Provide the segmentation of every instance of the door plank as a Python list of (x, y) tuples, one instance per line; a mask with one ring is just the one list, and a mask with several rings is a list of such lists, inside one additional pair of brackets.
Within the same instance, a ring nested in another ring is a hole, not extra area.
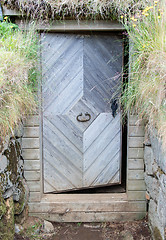
[[(120, 73), (122, 69), (122, 44), (121, 37), (107, 34), (101, 35), (58, 34), (48, 33), (44, 36), (42, 33), (42, 41), (43, 45), (42, 54), (43, 61), (42, 62), (43, 85), (42, 89), (43, 95), (43, 139), (44, 183), (44, 192), (55, 192), (72, 189), (77, 189), (85, 187), (93, 187), (101, 185), (120, 183), (121, 139), (120, 112), (113, 119), (112, 115), (111, 104), (112, 93), (117, 97), (120, 92), (119, 87), (121, 83)], [(77, 117), (82, 113), (79, 120), (85, 119), (85, 113), (91, 114), (89, 121), (78, 121)]]

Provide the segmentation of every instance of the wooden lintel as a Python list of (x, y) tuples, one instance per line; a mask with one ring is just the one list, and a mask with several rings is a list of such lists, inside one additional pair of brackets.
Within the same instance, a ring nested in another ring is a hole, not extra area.
[[(56, 20), (51, 23), (43, 24), (41, 23), (36, 25), (36, 30), (40, 31), (55, 32), (75, 32), (96, 31), (100, 32), (117, 31), (122, 31), (124, 30), (124, 26), (118, 22), (116, 21), (110, 21), (104, 20), (106, 21), (100, 20), (91, 21), (89, 20), (85, 21), (71, 20), (67, 20), (63, 21), (59, 20)], [(20, 28), (28, 30), (29, 26), (28, 27), (27, 21), (24, 25), (22, 22), (19, 26)]]
[(120, 31), (124, 30), (124, 26), (116, 21), (103, 21), (99, 20), (93, 21), (80, 21), (72, 20), (68, 20), (66, 21), (56, 21), (48, 26), (40, 25), (37, 26), (38, 30), (45, 31), (45, 30), (52, 31), (58, 31), (62, 32), (71, 31)]
[(21, 12), (14, 9), (8, 9), (7, 7), (3, 6), (2, 7), (3, 11), (3, 15), (6, 16), (22, 16), (23, 14)]

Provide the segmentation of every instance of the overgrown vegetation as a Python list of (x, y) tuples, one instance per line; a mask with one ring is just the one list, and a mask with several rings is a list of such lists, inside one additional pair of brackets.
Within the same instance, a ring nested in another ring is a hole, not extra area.
[(32, 18), (46, 20), (63, 19), (67, 18), (74, 19), (114, 19), (114, 20), (118, 18), (120, 12), (122, 11), (126, 13), (130, 10), (132, 12), (138, 9), (143, 7), (147, 3), (152, 0), (55, 0), (42, 0), (38, 1), (30, 0), (25, 1), (19, 0), (1, 0), (6, 6), (14, 8), (22, 11), (22, 13)]
[(131, 46), (130, 76), (130, 80), (125, 89), (122, 99), (122, 103), (126, 112), (131, 111), (134, 107), (139, 115), (140, 119), (143, 118), (147, 120), (150, 127), (157, 127), (159, 134), (162, 138), (164, 144), (166, 147), (166, 3), (164, 1), (154, 1), (143, 10), (139, 10), (133, 14), (129, 12), (128, 16), (122, 13), (121, 18), (125, 26), (131, 42)]
[(30, 32), (23, 32), (19, 30), (17, 25), (13, 24), (8, 21), (7, 17), (5, 17), (4, 22), (0, 23), (0, 88), (0, 136), (2, 141), (7, 135), (14, 133), (14, 130), (25, 116), (26, 114), (30, 114), (34, 111), (36, 107), (36, 103), (34, 99), (34, 93), (33, 93), (37, 76), (37, 72), (36, 68), (37, 64), (37, 35), (33, 32), (34, 27)]
[(37, 1), (29, 0), (25, 1), (19, 0), (2, 0), (3, 4), (22, 11), (23, 13), (32, 18), (36, 18), (44, 20), (63, 19), (67, 18), (74, 19), (120, 19), (125, 26), (128, 34), (132, 43), (130, 74), (130, 82), (126, 86), (122, 99), (122, 104), (126, 112), (134, 107), (141, 118), (145, 118), (150, 125), (157, 128), (159, 133), (162, 138), (165, 145), (166, 145), (166, 103), (165, 99), (166, 63), (166, 5), (164, 0), (155, 1), (153, 0), (87, 0), (83, 1), (77, 0), (45, 0)]

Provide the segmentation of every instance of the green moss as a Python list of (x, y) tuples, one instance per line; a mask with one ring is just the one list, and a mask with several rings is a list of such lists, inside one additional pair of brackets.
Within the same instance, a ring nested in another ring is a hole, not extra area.
[(25, 189), (21, 181), (20, 180), (18, 188), (20, 189), (21, 193), (20, 198), (18, 202), (14, 202), (14, 214), (17, 215), (21, 214), (24, 208), (25, 204)]
[(163, 240), (163, 239), (159, 230), (157, 227), (154, 227), (153, 231), (153, 235), (155, 240)]
[(8, 164), (7, 171), (12, 173), (10, 175), (10, 179), (13, 183), (14, 182), (17, 180), (18, 174), (18, 160), (20, 156), (20, 146), (18, 142), (16, 141), (10, 141), (9, 146), (9, 148), (8, 149), (4, 151), (4, 155), (6, 156), (8, 160)]
[(1, 218), (6, 212), (6, 207), (5, 202), (2, 196), (1, 187), (0, 188), (0, 220)]
[(5, 203), (6, 203), (6, 212), (5, 214), (0, 221), (0, 239), (5, 240), (9, 240), (10, 238), (10, 240), (14, 239), (14, 214), (13, 199), (11, 198), (9, 199), (7, 199)]
[(20, 173), (18, 167), (18, 162), (20, 158), (21, 152), (21, 148), (19, 142), (16, 140), (11, 140), (9, 144), (8, 149), (5, 150), (3, 154), (7, 159), (8, 164), (6, 169), (2, 172), (0, 174), (0, 180), (2, 184), (2, 190), (5, 190), (6, 186), (9, 185), (9, 180), (13, 185), (17, 185), (18, 181), (20, 181)]

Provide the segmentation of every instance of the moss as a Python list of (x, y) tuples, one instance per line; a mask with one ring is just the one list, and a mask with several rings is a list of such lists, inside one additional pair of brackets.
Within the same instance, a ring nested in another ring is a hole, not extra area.
[(0, 220), (2, 217), (6, 212), (6, 207), (5, 202), (2, 196), (1, 185), (0, 188)]
[(0, 239), (5, 240), (14, 239), (14, 210), (13, 203), (13, 199), (12, 197), (10, 198), (5, 201), (6, 205), (6, 213), (2, 218), (0, 221)]
[(12, 139), (9, 144), (7, 149), (3, 152), (3, 154), (7, 159), (7, 167), (4, 171), (0, 173), (0, 181), (2, 184), (2, 190), (5, 191), (6, 191), (6, 186), (8, 189), (9, 185), (18, 185), (18, 181), (20, 181), (21, 175), (21, 169), (18, 169), (18, 164), (20, 159), (21, 153), (21, 148), (19, 142), (16, 140)]
[(14, 182), (17, 180), (18, 176), (18, 160), (20, 157), (21, 153), (21, 149), (19, 143), (16, 141), (10, 141), (9, 146), (9, 148), (8, 149), (4, 151), (4, 155), (6, 156), (8, 160), (8, 164), (7, 171), (12, 173), (10, 175), (10, 179), (13, 183)]
[(29, 213), (29, 209), (28, 205), (25, 205), (23, 212), (20, 213), (22, 214), (16, 215), (15, 216), (15, 223), (19, 224), (23, 224), (27, 218), (27, 217)]
[(163, 240), (163, 239), (159, 230), (157, 227), (154, 227), (153, 232), (154, 240)]
[[(47, 21), (52, 20), (61, 20), (66, 19), (74, 20), (72, 19), (89, 20), (98, 20), (102, 19), (109, 20), (114, 20), (119, 18), (122, 13), (127, 13), (129, 9), (133, 12), (139, 8), (142, 9), (145, 4), (143, 0), (134, 0), (136, 1), (131, 0), (121, 1), (117, 0), (107, 1), (100, 0), (96, 1), (97, 0), (90, 0), (92, 1), (86, 0), (82, 1), (78, 0), (73, 1), (69, 0), (64, 1), (58, 0), (57, 1), (53, 0), (44, 0), (40, 1), (34, 0), (26, 0), (28, 1), (17, 0), (13, 1), (9, 0), (2, 0), (1, 2), (7, 7), (12, 9), (16, 9), (24, 13), (28, 16), (36, 20), (43, 20)], [(150, 2), (150, 0), (147, 1)]]
[(17, 215), (21, 214), (24, 208), (25, 204), (25, 189), (21, 181), (20, 180), (18, 188), (20, 189), (21, 193), (20, 198), (18, 202), (14, 202), (14, 214)]

